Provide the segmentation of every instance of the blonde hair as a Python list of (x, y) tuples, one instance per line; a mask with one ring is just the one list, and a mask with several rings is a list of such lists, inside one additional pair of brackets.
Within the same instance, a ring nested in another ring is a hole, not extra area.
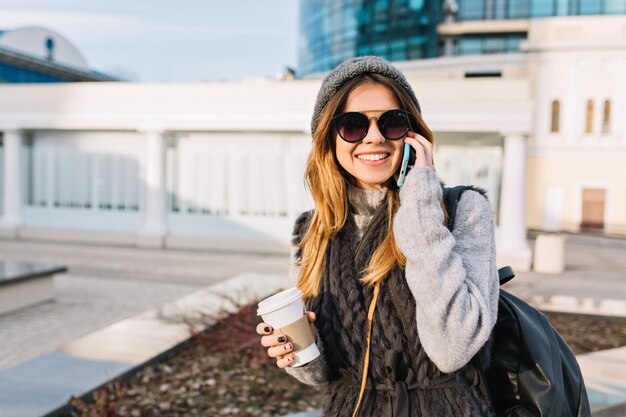
[[(348, 206), (347, 189), (354, 179), (340, 165), (335, 156), (335, 134), (332, 124), (332, 117), (341, 111), (350, 92), (359, 85), (366, 83), (375, 83), (390, 89), (398, 99), (400, 106), (414, 116), (418, 124), (418, 133), (434, 144), (434, 138), (431, 131), (422, 119), (416, 104), (406, 90), (388, 77), (376, 74), (363, 74), (346, 82), (329, 101), (321, 113), (318, 126), (312, 137), (313, 147), (308, 157), (305, 172), (305, 179), (315, 204), (315, 208), (308, 230), (299, 245), (302, 250), (298, 287), (307, 299), (318, 294), (324, 269), (325, 255), (329, 240), (344, 226), (348, 215)], [(389, 188), (386, 195), (388, 212), (385, 237), (374, 253), (360, 280), (364, 285), (372, 285), (383, 280), (394, 267), (399, 266), (405, 268), (406, 259), (397, 246), (394, 237), (392, 226), (393, 218), (400, 204), (399, 192), (395, 189)]]

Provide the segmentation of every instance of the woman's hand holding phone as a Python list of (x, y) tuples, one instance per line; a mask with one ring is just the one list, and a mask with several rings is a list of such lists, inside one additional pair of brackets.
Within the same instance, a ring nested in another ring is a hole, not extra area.
[(415, 160), (413, 164), (415, 166), (424, 166), (432, 168), (434, 171), (433, 158), (433, 145), (427, 139), (420, 135), (410, 130), (404, 140), (405, 144), (408, 143), (415, 151)]

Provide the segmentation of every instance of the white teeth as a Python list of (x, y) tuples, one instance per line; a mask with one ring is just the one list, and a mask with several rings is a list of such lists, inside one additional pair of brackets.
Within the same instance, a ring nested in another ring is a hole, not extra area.
[(357, 155), (357, 158), (362, 160), (375, 161), (388, 157), (390, 155), (387, 153), (382, 153), (380, 154), (365, 154)]

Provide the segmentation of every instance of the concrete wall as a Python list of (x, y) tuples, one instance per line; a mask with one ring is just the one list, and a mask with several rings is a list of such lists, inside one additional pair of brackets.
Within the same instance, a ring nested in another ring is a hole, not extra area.
[[(605, 213), (605, 233), (626, 235), (626, 186), (623, 173), (626, 155), (622, 154), (611, 157), (589, 156), (582, 155), (568, 157), (560, 156), (528, 157), (528, 180), (527, 184), (528, 202), (528, 227), (536, 229), (546, 228), (545, 223), (548, 219), (550, 210), (557, 210), (559, 215), (558, 228), (574, 232), (578, 231), (582, 218), (582, 188), (606, 188)], [(561, 196), (556, 196), (549, 202), (549, 198), (546, 194), (550, 187), (560, 189)]]

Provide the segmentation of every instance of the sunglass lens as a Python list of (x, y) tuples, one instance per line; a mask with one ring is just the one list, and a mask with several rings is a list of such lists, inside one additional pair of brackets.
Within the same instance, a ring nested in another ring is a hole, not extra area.
[(345, 113), (336, 119), (336, 128), (340, 136), (345, 140), (349, 142), (357, 142), (363, 139), (366, 135), (368, 129), (369, 121), (365, 115), (358, 113)]
[(399, 139), (405, 136), (410, 129), (408, 118), (408, 116), (405, 112), (398, 110), (392, 110), (384, 113), (379, 119), (378, 123), (380, 131), (386, 139), (393, 140)]

